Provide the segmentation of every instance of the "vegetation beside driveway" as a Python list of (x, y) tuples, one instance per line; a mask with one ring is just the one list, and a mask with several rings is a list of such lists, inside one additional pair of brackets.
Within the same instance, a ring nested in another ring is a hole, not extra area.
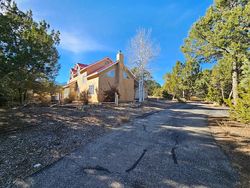
[(0, 187), (5, 187), (15, 180), (17, 178), (22, 178), (29, 175), (46, 166), (51, 164), (80, 146), (84, 145), (106, 133), (137, 117), (144, 117), (156, 111), (165, 109), (171, 102), (154, 102), (146, 102), (141, 107), (137, 104), (120, 104), (118, 108), (112, 104), (93, 105), (83, 111), (73, 106), (69, 107), (63, 107), (59, 106), (51, 107), (38, 107), (32, 106), (21, 108), (7, 109), (0, 109), (0, 181)]
[(228, 111), (224, 108), (210, 108), (206, 105), (195, 103), (182, 104), (173, 105), (162, 111), (143, 118), (136, 118), (132, 122), (120, 127), (113, 131), (96, 139), (92, 142), (79, 148), (52, 165), (24, 179), (20, 179), (14, 183), (15, 187), (31, 186), (34, 187), (66, 187), (69, 185), (72, 187), (217, 187), (234, 188), (238, 183), (238, 175), (231, 165), (228, 159), (215, 142), (207, 125), (207, 113), (216, 116), (222, 116)]
[(235, 168), (239, 171), (240, 177), (240, 183), (241, 183), (240, 187), (244, 187), (248, 188), (250, 184), (250, 126), (245, 124), (234, 121), (232, 121), (227, 117), (210, 117), (209, 120), (209, 126), (213, 135), (215, 138), (218, 144), (228, 156), (231, 161), (231, 162)]

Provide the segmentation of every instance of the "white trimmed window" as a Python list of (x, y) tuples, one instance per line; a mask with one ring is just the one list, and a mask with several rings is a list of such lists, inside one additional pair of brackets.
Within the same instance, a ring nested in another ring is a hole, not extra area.
[(123, 78), (125, 79), (129, 79), (129, 77), (127, 73), (128, 72), (123, 71)]
[(112, 70), (110, 70), (110, 71), (106, 73), (107, 77), (114, 78), (115, 77), (115, 73), (114, 69)]
[(88, 91), (90, 95), (93, 95), (94, 93), (94, 85), (89, 85), (89, 87)]

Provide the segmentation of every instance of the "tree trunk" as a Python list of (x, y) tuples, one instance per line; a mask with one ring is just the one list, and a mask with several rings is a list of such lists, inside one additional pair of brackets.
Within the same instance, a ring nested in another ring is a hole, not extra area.
[(23, 103), (23, 94), (21, 88), (18, 89), (19, 99), (20, 105), (24, 104)]
[(139, 101), (140, 103), (144, 101), (144, 87), (143, 78), (144, 80), (143, 76), (144, 72), (143, 68), (140, 68), (140, 73), (139, 88)]
[(175, 95), (173, 95), (172, 100), (175, 100)]
[(231, 99), (233, 91), (231, 89), (228, 99)]
[(233, 62), (232, 78), (232, 83), (233, 99), (233, 104), (235, 105), (237, 104), (238, 94), (238, 75), (237, 62)]
[(224, 90), (221, 86), (221, 96), (222, 94), (223, 104), (224, 102), (225, 98), (224, 91)]
[(144, 92), (144, 69), (142, 72), (142, 102), (144, 102), (144, 97), (145, 99)]
[(142, 89), (141, 84), (142, 82), (140, 78), (139, 83), (139, 88), (138, 92), (139, 102), (142, 102), (142, 98), (141, 91)]
[(26, 102), (27, 98), (27, 90), (25, 90), (23, 94), (23, 102)]

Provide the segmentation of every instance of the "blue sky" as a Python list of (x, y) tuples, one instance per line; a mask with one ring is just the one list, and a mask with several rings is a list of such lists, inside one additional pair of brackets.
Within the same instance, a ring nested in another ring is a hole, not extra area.
[[(16, 2), (21, 10), (25, 10), (32, 9), (35, 20), (41, 20), (45, 19), (53, 28), (61, 32), (61, 42), (58, 48), (60, 55), (60, 60), (61, 68), (58, 76), (56, 79), (60, 84), (68, 81), (70, 68), (77, 62), (89, 64), (108, 56), (114, 60), (118, 50), (125, 52), (129, 41), (135, 35), (137, 28), (145, 28), (152, 29), (152, 37), (159, 45), (161, 49), (159, 56), (150, 64), (150, 69), (155, 80), (163, 85), (163, 75), (167, 72), (169, 72), (177, 60), (183, 61), (184, 57), (180, 50), (180, 47), (185, 39), (192, 24), (200, 17), (204, 15), (207, 8), (212, 4), (213, 0), (125, 0), (73, 0), (17, 0)], [(125, 64), (126, 62), (126, 52), (125, 54)]]

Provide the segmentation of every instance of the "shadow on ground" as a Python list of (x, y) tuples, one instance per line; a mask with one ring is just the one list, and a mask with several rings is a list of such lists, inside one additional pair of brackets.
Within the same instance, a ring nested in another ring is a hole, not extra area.
[[(140, 116), (146, 113), (162, 110), (170, 104), (146, 104), (141, 107), (131, 104), (127, 105), (125, 104), (118, 107), (110, 105), (93, 106), (86, 110), (82, 111), (76, 108), (48, 107), (30, 107), (10, 109), (0, 109), (0, 186), (6, 187), (8, 185), (16, 178), (22, 178), (35, 172), (58, 160), (62, 157), (70, 153), (80, 146), (84, 145), (122, 125), (125, 122), (132, 121), (135, 117)], [(37, 168), (33, 167), (38, 164), (42, 164)]]
[(59, 161), (23, 180), (17, 181), (15, 185), (19, 187), (31, 186), (38, 187), (64, 187), (68, 185), (72, 187), (121, 187), (125, 186), (132, 187), (198, 187), (202, 186), (209, 187), (235, 187), (238, 183), (238, 175), (232, 167), (227, 157), (217, 145), (207, 125), (207, 115), (212, 114), (223, 117), (225, 109), (220, 109), (216, 110), (212, 108), (198, 104), (177, 104), (166, 110), (150, 116), (139, 118), (119, 128), (113, 128), (111, 133), (101, 137), (87, 145), (66, 156)]

